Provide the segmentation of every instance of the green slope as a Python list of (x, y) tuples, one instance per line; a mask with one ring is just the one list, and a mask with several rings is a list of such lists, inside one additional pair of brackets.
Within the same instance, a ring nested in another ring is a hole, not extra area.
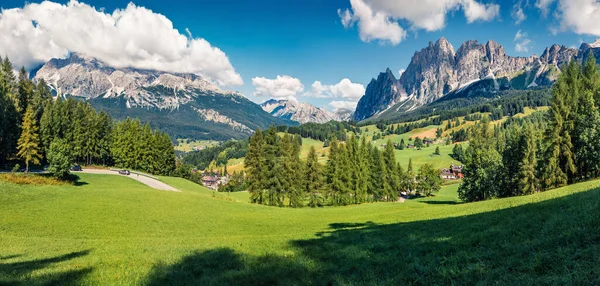
[[(168, 133), (173, 138), (186, 138), (198, 140), (210, 140), (225, 141), (231, 139), (243, 139), (249, 136), (249, 130), (244, 130), (222, 123), (204, 120), (194, 108), (205, 109), (211, 109), (253, 130), (258, 128), (265, 129), (272, 125), (296, 125), (296, 123), (274, 117), (262, 110), (260, 106), (241, 96), (235, 96), (198, 93), (195, 100), (174, 110), (161, 110), (135, 107), (127, 108), (125, 99), (121, 97), (117, 98), (97, 98), (89, 101), (94, 108), (105, 111), (117, 120), (122, 120), (127, 117), (138, 118), (144, 123), (149, 123), (153, 127)], [(162, 88), (154, 88), (150, 91), (158, 95), (170, 93), (174, 91)], [(187, 95), (182, 93), (182, 97)]]
[(309, 209), (282, 209), (244, 203), (244, 197), (214, 197), (212, 192), (182, 179), (161, 178), (183, 191), (179, 193), (153, 190), (125, 177), (81, 174), (81, 186), (63, 187), (43, 187), (19, 186), (0, 182), (0, 284), (47, 284), (51, 283), (128, 285), (137, 284), (164, 285), (196, 284), (201, 285), (228, 284), (232, 285), (261, 284), (379, 284), (600, 284), (600, 181), (589, 182), (531, 196), (456, 205), (456, 185), (448, 186), (435, 198), (408, 201), (404, 203), (382, 203), (333, 208)]

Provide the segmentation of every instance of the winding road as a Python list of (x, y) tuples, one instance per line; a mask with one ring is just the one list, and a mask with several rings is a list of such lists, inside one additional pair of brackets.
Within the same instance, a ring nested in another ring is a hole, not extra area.
[(107, 170), (99, 169), (84, 169), (80, 172), (73, 172), (76, 173), (99, 174), (103, 174), (123, 176), (136, 180), (152, 188), (160, 190), (180, 192), (180, 191), (170, 186), (165, 183), (153, 178), (145, 176), (132, 173), (129, 175), (121, 175), (116, 171)]

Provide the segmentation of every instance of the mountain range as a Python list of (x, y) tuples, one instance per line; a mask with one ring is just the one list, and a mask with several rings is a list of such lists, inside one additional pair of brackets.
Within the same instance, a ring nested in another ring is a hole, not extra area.
[(351, 118), (352, 111), (347, 109), (339, 109), (332, 113), (322, 108), (316, 107), (310, 104), (291, 100), (281, 100), (271, 99), (261, 104), (261, 107), (267, 112), (276, 117), (302, 123), (325, 123), (333, 120), (336, 121), (345, 121)]
[(434, 43), (430, 41), (429, 46), (415, 53), (404, 73), (397, 79), (389, 69), (381, 73), (368, 84), (365, 94), (359, 101), (352, 118), (358, 121), (380, 118), (382, 114), (409, 112), (451, 94), (455, 96), (488, 95), (504, 90), (523, 90), (533, 88), (550, 86), (555, 82), (564, 65), (573, 59), (583, 62), (591, 51), (598, 58), (600, 54), (600, 41), (590, 44), (583, 43), (579, 49), (555, 45), (545, 49), (541, 56), (517, 57), (508, 56), (501, 45), (493, 41), (482, 44), (472, 40), (464, 43), (456, 50), (444, 37)]
[(111, 67), (96, 59), (72, 52), (67, 59), (52, 59), (41, 67), (34, 75), (34, 80), (44, 79), (57, 96), (78, 98), (89, 101), (93, 107), (107, 111), (113, 118), (123, 119), (129, 116), (151, 124), (155, 128), (162, 129), (175, 138), (226, 140), (234, 138), (245, 138), (257, 128), (266, 128), (271, 125), (298, 124), (292, 121), (271, 116), (258, 105), (236, 92), (225, 91), (200, 76), (193, 74), (170, 73), (161, 71)]

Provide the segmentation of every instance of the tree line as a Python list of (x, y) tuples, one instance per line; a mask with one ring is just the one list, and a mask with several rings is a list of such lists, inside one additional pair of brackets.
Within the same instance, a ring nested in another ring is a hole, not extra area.
[(314, 207), (326, 205), (345, 205), (379, 201), (396, 201), (402, 193), (406, 195), (429, 195), (440, 190), (442, 182), (437, 171), (430, 165), (423, 165), (416, 174), (410, 160), (406, 171), (396, 162), (394, 145), (389, 140), (383, 151), (373, 145), (363, 136), (360, 140), (352, 135), (344, 142), (335, 139), (331, 141), (327, 162), (323, 165), (319, 161), (319, 157), (313, 145), (305, 160), (300, 159), (300, 144), (289, 134), (278, 135), (276, 128), (271, 128), (263, 132), (259, 129), (250, 139), (245, 162), (247, 185), (251, 195), (251, 202), (265, 205), (299, 207), (307, 206)]
[(54, 100), (46, 83), (41, 79), (36, 85), (29, 78), (24, 68), (20, 70), (18, 78), (14, 77), (12, 63), (5, 57), (0, 68), (0, 160), (5, 169), (9, 164), (24, 163), (26, 173), (32, 165), (50, 165), (48, 170), (60, 178), (64, 178), (69, 174), (69, 170), (74, 163), (85, 165), (96, 164), (134, 169), (155, 174), (169, 174), (175, 169), (175, 156), (171, 139), (164, 133), (152, 130), (149, 125), (143, 125), (137, 120), (127, 119), (121, 122), (114, 122), (106, 112), (96, 112), (88, 103), (71, 98), (67, 99), (58, 98)]
[(464, 152), (465, 178), (459, 190), (459, 196), (466, 201), (478, 201), (498, 197), (506, 197), (530, 194), (600, 177), (600, 74), (593, 55), (582, 65), (572, 60), (559, 77), (552, 91), (553, 95), (549, 112), (543, 115), (530, 116), (526, 119), (516, 119), (492, 128), (487, 117), (470, 129), (470, 144)]

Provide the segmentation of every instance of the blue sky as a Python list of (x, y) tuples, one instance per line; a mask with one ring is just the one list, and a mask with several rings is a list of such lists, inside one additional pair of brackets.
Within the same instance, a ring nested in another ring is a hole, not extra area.
[[(600, 34), (599, 22), (600, 5), (593, 0), (577, 0), (582, 7), (568, 7), (567, 0), (492, 1), (480, 0), (438, 0), (447, 3), (444, 24), (430, 27), (435, 20), (422, 19), (421, 15), (427, 7), (407, 7), (422, 5), (429, 0), (416, 1), (358, 0), (296, 0), (277, 1), (271, 0), (242, 1), (226, 0), (194, 1), (140, 1), (134, 1), (136, 6), (150, 9), (154, 13), (164, 15), (182, 35), (187, 35), (186, 28), (194, 38), (202, 38), (226, 54), (231, 66), (243, 81), (242, 85), (228, 85), (223, 88), (237, 90), (256, 102), (262, 102), (277, 92), (280, 83), (267, 81), (284, 75), (297, 80), (292, 85), (302, 82), (303, 91), (294, 86), (291, 91), (279, 93), (278, 97), (291, 97), (330, 109), (334, 108), (330, 101), (356, 101), (356, 95), (345, 96), (346, 89), (331, 87), (346, 78), (352, 82), (366, 87), (370, 80), (389, 67), (397, 77), (399, 71), (407, 66), (414, 52), (441, 37), (446, 37), (457, 50), (463, 41), (473, 39), (482, 42), (493, 39), (503, 45), (509, 55), (519, 56), (540, 55), (545, 48), (555, 43), (562, 45), (578, 47), (582, 42), (593, 42)], [(369, 19), (362, 18), (358, 5), (366, 4), (374, 16), (379, 12), (389, 23), (369, 31), (360, 27), (361, 22), (368, 24)], [(109, 14), (116, 9), (125, 9), (129, 1), (87, 1), (83, 2)], [(263, 84), (273, 84), (262, 90), (262, 96), (254, 96), (258, 86), (253, 85), (253, 78), (264, 78)], [(26, 6), (24, 1), (4, 0), (0, 5), (4, 9)], [(590, 19), (579, 19), (573, 15), (575, 9), (587, 9), (593, 14)], [(326, 91), (316, 97), (310, 86), (316, 81), (321, 82)], [(486, 11), (475, 10), (478, 14), (467, 14), (469, 2), (474, 2)], [(340, 16), (347, 10), (352, 16), (351, 24), (345, 27)], [(398, 41), (399, 28), (404, 37)], [(517, 17), (520, 10), (526, 19)], [(519, 31), (521, 36), (517, 42), (515, 37)], [(520, 49), (516, 47), (517, 43), (525, 44)], [(405, 11), (416, 9), (413, 15)], [(69, 1), (56, 1), (64, 5)]]

